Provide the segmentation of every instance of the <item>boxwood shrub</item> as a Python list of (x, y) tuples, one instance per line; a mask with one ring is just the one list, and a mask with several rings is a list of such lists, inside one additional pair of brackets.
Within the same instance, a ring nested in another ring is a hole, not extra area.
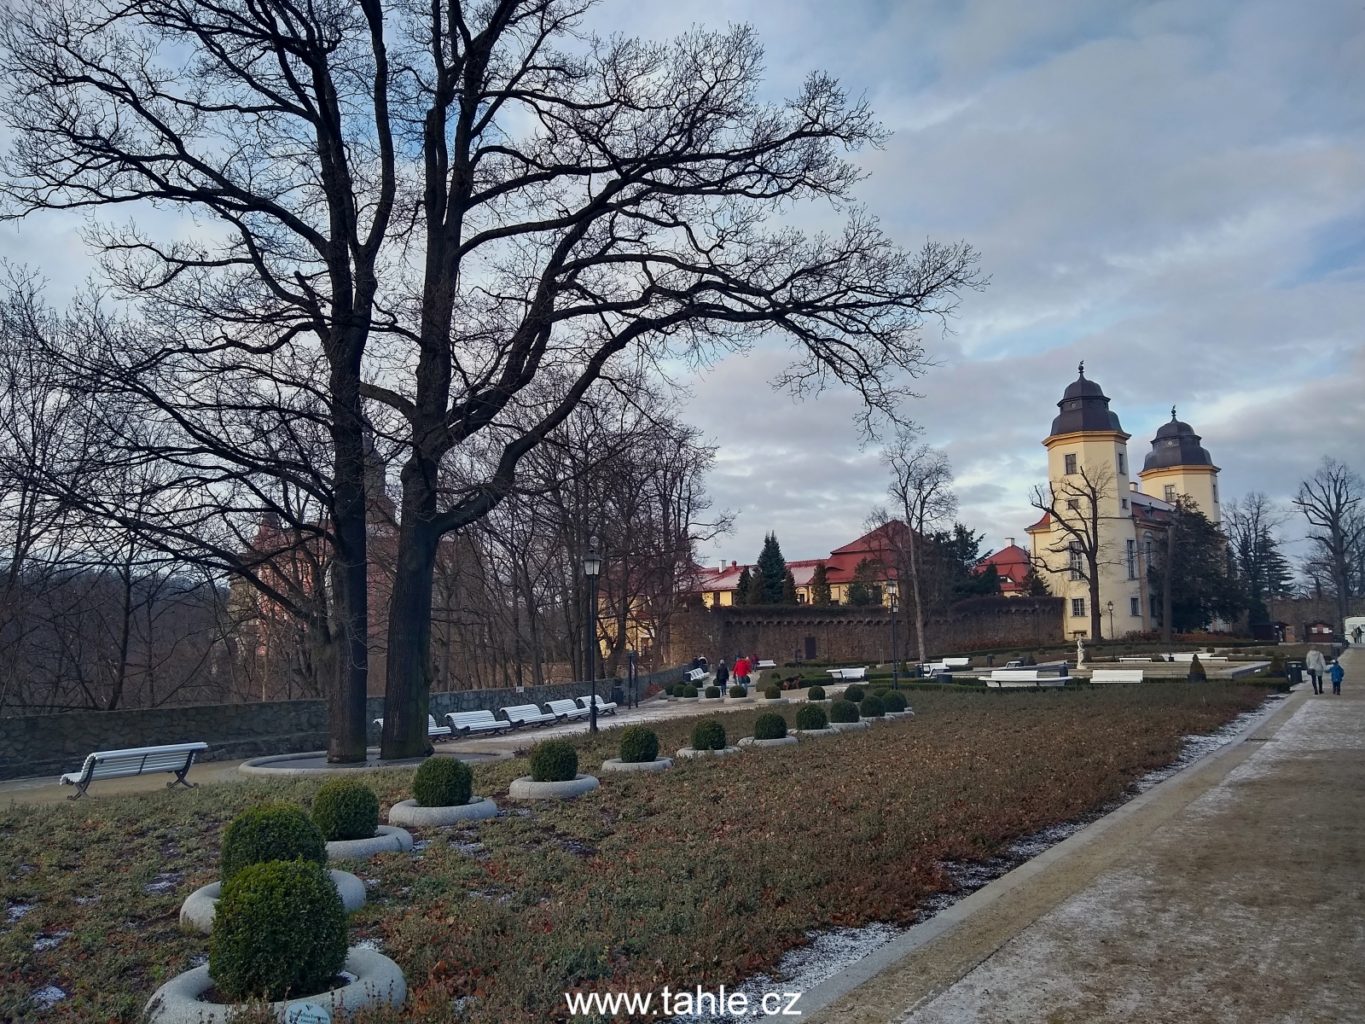
[(252, 998), (275, 1000), (325, 992), (344, 965), (347, 952), (345, 911), (334, 884), (322, 866), (310, 861), (292, 860), (247, 865), (226, 881), (216, 908), (209, 952), (209, 972), (216, 988), (230, 1000), (243, 1001)]
[(773, 712), (768, 712), (758, 716), (754, 723), (754, 739), (761, 740), (781, 739), (787, 736), (787, 724), (783, 716)]
[(859, 713), (858, 706), (848, 699), (837, 699), (831, 702), (829, 713), (829, 720), (834, 723), (851, 723), (859, 720)]
[(765, 697), (771, 700), (776, 699), (780, 699), (782, 692), (779, 686), (773, 685), (769, 685), (765, 690)]
[(813, 704), (807, 704), (797, 710), (795, 719), (797, 728), (804, 731), (824, 729), (828, 727), (828, 719), (823, 708)]
[(717, 699), (722, 696), (720, 688), (715, 685), (710, 685), (705, 688), (704, 694), (707, 699)]
[(685, 698), (694, 698), (698, 697), (698, 691), (696, 687), (691, 685), (685, 685), (681, 696)]
[(853, 703), (857, 703), (862, 701), (866, 695), (864, 688), (858, 684), (853, 684), (846, 687), (843, 693), (843, 699)]
[(903, 694), (897, 691), (888, 691), (881, 699), (886, 711), (889, 712), (900, 712), (905, 711), (908, 706), (908, 702)]
[(578, 772), (578, 757), (576, 749), (567, 740), (545, 740), (532, 747), (530, 754), (531, 776), (534, 781), (543, 782), (569, 781), (575, 778)]
[(730, 686), (728, 693), (730, 698), (742, 698), (747, 696), (747, 689), (741, 685)]
[(885, 716), (885, 706), (881, 699), (875, 695), (867, 695), (859, 705), (860, 714), (862, 718), (880, 718)]
[(655, 761), (658, 757), (659, 743), (657, 734), (649, 728), (638, 725), (626, 727), (622, 732), (620, 742), (620, 760), (627, 763), (643, 763)]
[(807, 698), (811, 701), (822, 701), (826, 699), (824, 688), (818, 685), (814, 685), (808, 689)]
[(419, 805), (425, 807), (438, 807), (459, 806), (469, 803), (472, 795), (472, 771), (463, 761), (449, 757), (429, 757), (418, 768), (413, 781), (413, 795)]
[(694, 728), (692, 734), (692, 747), (696, 750), (720, 750), (726, 748), (727, 742), (725, 730), (720, 721), (713, 719), (708, 719), (697, 724)]
[(375, 836), (379, 822), (379, 802), (375, 793), (358, 779), (334, 778), (323, 784), (315, 797), (312, 810), (312, 818), (328, 841), (369, 838)]
[(324, 837), (321, 831), (300, 807), (291, 804), (269, 803), (250, 808), (237, 815), (229, 824), (224, 834), (221, 851), (221, 874), (224, 884), (246, 866), (261, 862), (303, 860), (321, 865), (327, 862)]

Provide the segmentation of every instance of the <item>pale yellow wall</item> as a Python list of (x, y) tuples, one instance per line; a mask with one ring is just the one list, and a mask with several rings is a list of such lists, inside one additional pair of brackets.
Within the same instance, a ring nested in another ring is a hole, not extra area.
[(1174, 486), (1176, 495), (1187, 495), (1196, 503), (1200, 511), (1215, 524), (1222, 522), (1218, 489), (1218, 469), (1210, 466), (1179, 466), (1148, 471), (1141, 474), (1140, 488), (1145, 493), (1166, 501), (1166, 485)]

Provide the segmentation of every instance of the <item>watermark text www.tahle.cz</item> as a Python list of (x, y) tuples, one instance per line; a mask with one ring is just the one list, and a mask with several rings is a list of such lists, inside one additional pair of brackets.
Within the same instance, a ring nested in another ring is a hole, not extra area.
[(724, 986), (715, 991), (698, 988), (677, 990), (666, 987), (658, 992), (605, 992), (565, 993), (566, 1006), (571, 1015), (616, 1017), (657, 1014), (662, 1016), (725, 1017), (765, 1016), (798, 1017), (802, 1015), (797, 1006), (803, 992), (770, 992), (752, 996), (742, 992), (728, 992)]

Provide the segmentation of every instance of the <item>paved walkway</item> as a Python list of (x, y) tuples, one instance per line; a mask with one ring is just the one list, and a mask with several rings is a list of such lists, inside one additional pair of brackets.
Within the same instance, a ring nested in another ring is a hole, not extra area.
[(807, 1024), (1130, 1024), (1338, 1024), (1365, 1020), (1365, 650), (1346, 653), (1344, 695), (1315, 696), (1303, 685), (1269, 718), (1239, 740), (983, 889), (810, 993), (805, 1001)]

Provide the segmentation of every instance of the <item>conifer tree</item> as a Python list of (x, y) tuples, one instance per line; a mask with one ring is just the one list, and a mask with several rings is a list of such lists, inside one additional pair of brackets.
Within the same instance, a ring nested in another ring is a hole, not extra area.
[(756, 573), (750, 593), (754, 604), (774, 605), (784, 603), (784, 587), (787, 574), (787, 567), (775, 534), (771, 533), (765, 536), (764, 544), (756, 565)]
[(737, 582), (734, 600), (734, 605), (744, 605), (752, 603), (753, 583), (749, 568), (746, 566), (741, 572)]
[(827, 568), (824, 562), (818, 562), (814, 570), (811, 583), (812, 589), (812, 604), (818, 606), (829, 605), (833, 603), (831, 590), (828, 580)]
[(794, 606), (798, 604), (796, 584), (792, 570), (788, 568), (785, 574), (782, 596), (782, 604), (790, 606)]

